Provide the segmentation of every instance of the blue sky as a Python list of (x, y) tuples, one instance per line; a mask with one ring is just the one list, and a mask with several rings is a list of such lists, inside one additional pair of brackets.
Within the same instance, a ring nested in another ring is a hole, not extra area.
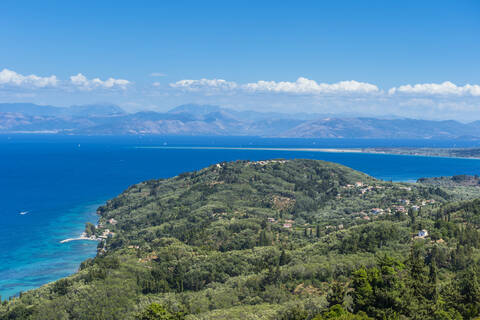
[(234, 108), (289, 112), (337, 112), (374, 115), (397, 115), (432, 118), (480, 119), (480, 1), (140, 1), (5, 1), (0, 1), (0, 101), (28, 101), (45, 104), (64, 105), (103, 102), (116, 103), (131, 111), (149, 109), (162, 111), (179, 104), (190, 102), (219, 104)]

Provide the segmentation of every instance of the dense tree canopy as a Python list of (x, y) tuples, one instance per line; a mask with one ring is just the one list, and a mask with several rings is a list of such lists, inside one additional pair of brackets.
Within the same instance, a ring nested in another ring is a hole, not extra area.
[[(0, 319), (305, 319), (472, 319), (480, 314), (480, 272), (478, 266), (480, 242), (480, 200), (461, 201), (468, 191), (429, 185), (383, 182), (337, 164), (311, 160), (272, 160), (255, 162), (243, 161), (223, 163), (168, 179), (146, 181), (133, 186), (98, 209), (99, 226), (86, 225), (86, 233), (100, 238), (97, 257), (83, 261), (77, 274), (1, 302)], [(479, 191), (468, 189), (470, 197)]]

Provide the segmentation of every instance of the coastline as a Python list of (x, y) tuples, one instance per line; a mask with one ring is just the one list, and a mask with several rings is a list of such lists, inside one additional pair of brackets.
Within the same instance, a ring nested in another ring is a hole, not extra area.
[[(80, 264), (87, 259), (94, 257), (97, 253), (97, 244), (94, 239), (88, 238), (81, 234), (85, 221), (98, 222), (96, 208), (105, 202), (105, 198), (78, 204), (73, 204), (67, 208), (56, 208), (48, 212), (54, 214), (42, 228), (42, 235), (34, 242), (27, 242), (0, 257), (0, 293), (2, 297), (16, 296), (21, 292), (27, 291), (68, 276), (76, 272)], [(31, 219), (26, 222), (36, 218), (46, 210), (33, 207), (29, 209), (38, 215), (17, 215), (23, 219)], [(26, 258), (32, 256), (40, 256), (44, 259)]]
[(244, 147), (180, 147), (158, 146), (136, 146), (135, 149), (140, 149), (191, 150), (235, 150), (258, 151), (275, 151), (298, 152), (312, 152), (335, 153), (375, 154), (411, 156), (426, 157), (444, 158), (465, 159), (480, 160), (480, 149), (474, 149), (479, 151), (479, 156), (466, 156), (450, 155), (449, 152), (460, 151), (464, 151), (473, 150), (470, 148), (404, 148), (400, 147), (396, 148), (294, 148)]
[(162, 149), (192, 150), (237, 150), (260, 151), (281, 151), (304, 152), (315, 152), (348, 153), (362, 153), (361, 149), (349, 148), (294, 148), (256, 147), (180, 147), (158, 146), (136, 146), (135, 149)]
[[(41, 236), (41, 250), (42, 257), (46, 257), (51, 261), (48, 265), (44, 265), (42, 260), (31, 258), (25, 259), (40, 250), (32, 247), (37, 241), (30, 241), (17, 251), (5, 250), (8, 254), (8, 261), (5, 257), (5, 269), (0, 287), (3, 296), (8, 296), (23, 291), (38, 287), (45, 283), (56, 280), (75, 272), (81, 262), (90, 257), (94, 257), (96, 253), (96, 244), (93, 239), (78, 237), (84, 229), (85, 222), (98, 223), (98, 217), (95, 213), (95, 209), (111, 197), (100, 197), (97, 201), (89, 201), (85, 204), (74, 205), (64, 209), (57, 209), (57, 217), (49, 222)], [(180, 161), (184, 154), (175, 155), (171, 158), (162, 158), (163, 154), (135, 152), (134, 150), (151, 149), (192, 150), (191, 156), (195, 154), (194, 150), (249, 150), (248, 154), (241, 156), (248, 159), (252, 153), (252, 160), (260, 160), (272, 157), (273, 151), (278, 151), (274, 157), (303, 157), (320, 158), (340, 163), (347, 160), (351, 162), (345, 164), (354, 167), (363, 172), (372, 169), (364, 164), (381, 163), (383, 157), (367, 157), (363, 163), (356, 160), (356, 155), (366, 154), (403, 155), (398, 153), (388, 152), (384, 149), (368, 150), (364, 148), (310, 148), (280, 147), (276, 148), (262, 147), (258, 148), (252, 147), (209, 147), (205, 146), (193, 147), (155, 146), (151, 147), (130, 145), (130, 152), (140, 155), (138, 159), (143, 159), (146, 164), (153, 163), (152, 158), (162, 162), (163, 167), (168, 169), (157, 170), (157, 166), (145, 166), (145, 170), (141, 171), (133, 178), (128, 180), (140, 181), (154, 175), (159, 177), (166, 176), (173, 176), (190, 163)], [(412, 182), (417, 180), (408, 180), (412, 176), (416, 177), (431, 176), (430, 174), (423, 174), (423, 169), (416, 168), (413, 172), (409, 172), (398, 177), (389, 171), (385, 175), (389, 177), (394, 176), (393, 181)], [(26, 208), (33, 214), (20, 215), (15, 211), (16, 216), (21, 217), (26, 223), (40, 216), (37, 207)], [(464, 161), (465, 170), (478, 170), (478, 163), (473, 161)], [(224, 156), (223, 153), (215, 156), (205, 156), (204, 162), (212, 162), (221, 161)], [(442, 165), (433, 176), (452, 175), (445, 172), (449, 166)], [(384, 168), (380, 171), (373, 170), (368, 174), (383, 179), (392, 180), (382, 176)], [(417, 158), (422, 157), (440, 158), (444, 156), (416, 154)], [(122, 162), (122, 167), (114, 167), (115, 171), (120, 171), (128, 163)], [(42, 279), (34, 275), (41, 273), (50, 275)], [(450, 156), (446, 158), (473, 159), (471, 158)], [(394, 171), (394, 165), (389, 165), (387, 169)], [(110, 168), (111, 162), (106, 163), (105, 168)], [(403, 164), (402, 157), (395, 158)], [(233, 151), (230, 158), (236, 157)], [(404, 154), (404, 156), (412, 156), (415, 154)], [(426, 158), (426, 161), (430, 167), (430, 161)], [(97, 177), (89, 177), (90, 181)], [(97, 176), (104, 177), (96, 172)], [(341, 156), (342, 161), (338, 160)]]
[(68, 243), (68, 242), (84, 240), (91, 241), (99, 241), (102, 239), (97, 238), (94, 236), (89, 237), (83, 234), (79, 237), (73, 238), (68, 238), (60, 241), (59, 243)]
[[(397, 155), (406, 156), (427, 157), (442, 158), (461, 159), (480, 160), (480, 151), (478, 156), (464, 156), (452, 155), (448, 152), (471, 150), (470, 148), (359, 148), (361, 151), (361, 153), (368, 154), (374, 154)], [(436, 150), (438, 153), (431, 153), (432, 150)], [(475, 148), (476, 150), (480, 150), (480, 149)], [(443, 151), (443, 153), (437, 151)]]

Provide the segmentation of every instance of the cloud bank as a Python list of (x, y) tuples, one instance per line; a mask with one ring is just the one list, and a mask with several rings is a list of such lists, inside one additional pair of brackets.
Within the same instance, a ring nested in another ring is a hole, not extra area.
[(33, 74), (29, 75), (23, 75), (11, 70), (4, 68), (0, 73), (0, 85), (6, 85), (22, 87), (34, 87), (38, 88), (51, 87), (55, 87), (59, 82), (56, 76), (52, 75), (48, 77), (41, 77)]
[(356, 80), (344, 81), (331, 84), (325, 83), (318, 83), (315, 81), (300, 76), (295, 82), (281, 81), (283, 82), (267, 81), (259, 81), (255, 83), (248, 83), (242, 86), (245, 89), (254, 92), (269, 92), (284, 93), (307, 94), (330, 94), (341, 93), (339, 94), (348, 93), (369, 93), (380, 92), (379, 88), (375, 85), (367, 83), (355, 81)]
[(79, 89), (90, 90), (98, 88), (109, 89), (117, 88), (124, 89), (132, 83), (128, 80), (122, 79), (109, 78), (106, 80), (102, 80), (98, 78), (88, 79), (81, 73), (70, 77), (69, 81), (64, 81), (60, 80), (54, 75), (44, 77), (33, 74), (29, 75), (23, 75), (14, 71), (4, 68), (0, 73), (0, 86), (5, 87), (13, 87), (23, 89), (38, 89), (45, 88), (72, 89), (78, 88)]
[(207, 79), (203, 78), (198, 80), (181, 80), (170, 84), (170, 87), (175, 88), (181, 89), (189, 91), (213, 90), (227, 91), (236, 89), (239, 86), (234, 82), (228, 81), (221, 79)]
[(370, 116), (393, 115), (418, 118), (441, 119), (480, 120), (480, 84), (456, 84), (452, 82), (405, 84), (389, 88), (381, 88), (376, 84), (354, 80), (329, 83), (301, 77), (293, 81), (279, 81), (261, 80), (244, 83), (216, 78), (184, 79), (169, 83), (162, 83), (146, 77), (147, 82), (134, 82), (124, 79), (109, 77), (103, 79), (98, 77), (90, 78), (81, 73), (62, 79), (54, 75), (21, 74), (10, 69), (0, 69), (0, 102), (30, 102), (59, 105), (95, 103), (99, 101), (106, 101), (124, 106), (135, 105), (135, 112), (147, 107), (152, 110), (156, 104), (159, 111), (164, 111), (174, 106), (186, 103), (215, 104), (233, 108), (239, 110), (250, 110), (284, 112), (307, 112), (312, 113), (366, 115)]
[(100, 78), (95, 78), (90, 80), (86, 78), (83, 74), (79, 73), (78, 74), (70, 77), (71, 84), (81, 89), (90, 90), (97, 88), (105, 88), (109, 89), (114, 88), (126, 89), (126, 88), (131, 82), (127, 80), (123, 79), (119, 79), (109, 78), (103, 82)]
[[(210, 79), (206, 78), (196, 79), (184, 79), (171, 83), (165, 88), (158, 82), (153, 82), (151, 86), (164, 90), (170, 88), (188, 92), (203, 93), (223, 93), (227, 92), (242, 93), (259, 93), (305, 95), (366, 95), (374, 94), (378, 96), (425, 96), (446, 98), (451, 97), (480, 97), (480, 85), (474, 84), (457, 85), (449, 81), (441, 83), (429, 83), (407, 84), (390, 88), (384, 91), (374, 84), (354, 80), (342, 81), (334, 83), (319, 82), (301, 76), (295, 81), (274, 81), (260, 80), (255, 82), (240, 84), (236, 82), (223, 79)], [(52, 87), (63, 88), (74, 88), (83, 90), (104, 89), (126, 89), (133, 84), (127, 79), (108, 78), (104, 80), (97, 77), (90, 79), (81, 73), (70, 76), (68, 80), (59, 80), (56, 75), (40, 76), (34, 74), (23, 75), (12, 70), (4, 68), (0, 73), (0, 86), (8, 86), (29, 89), (36, 89)], [(154, 72), (149, 75), (155, 77), (166, 76), (162, 73)]]
[(222, 79), (213, 79), (187, 80), (182, 80), (169, 84), (173, 88), (178, 88), (190, 91), (212, 90), (223, 91), (238, 90), (253, 93), (257, 92), (276, 93), (311, 94), (324, 94), (347, 93), (372, 93), (381, 91), (376, 85), (352, 80), (348, 81), (343, 81), (331, 84), (325, 83), (320, 83), (300, 76), (295, 82), (281, 81), (282, 82), (260, 80), (254, 83), (248, 83), (240, 85), (235, 82)]
[(404, 85), (397, 87), (391, 88), (388, 92), (392, 95), (397, 93), (406, 94), (429, 95), (438, 95), (445, 96), (449, 95), (464, 96), (462, 95), (480, 96), (480, 86), (467, 84), (463, 86), (458, 86), (453, 83), (449, 81), (444, 82), (439, 84), (433, 83), (420, 84), (410, 85)]
[[(197, 80), (187, 79), (178, 81), (170, 84), (170, 87), (195, 92), (216, 90), (214, 91), (243, 91), (253, 93), (271, 93), (304, 94), (318, 95), (329, 94), (380, 94), (385, 93), (377, 85), (353, 80), (343, 81), (335, 83), (319, 83), (314, 80), (303, 77), (299, 77), (296, 81), (292, 82), (288, 81), (269, 81), (261, 80), (251, 83), (239, 84), (233, 81), (229, 81), (222, 79), (208, 79), (204, 78)], [(480, 96), (480, 85), (475, 85), (467, 84), (463, 86), (459, 86), (449, 81), (441, 83), (427, 83), (410, 85), (409, 84), (391, 88), (387, 91), (389, 96), (398, 95), (437, 96), (445, 97), (446, 96)]]
[(319, 82), (300, 76), (296, 81), (272, 81), (260, 80), (256, 82), (240, 83), (223, 79), (192, 79), (180, 80), (170, 84), (170, 88), (177, 91), (178, 96), (189, 96), (191, 101), (206, 103), (238, 106), (244, 109), (257, 109), (259, 105), (269, 111), (292, 112), (296, 111), (335, 114), (341, 113), (355, 115), (380, 116), (398, 116), (431, 119), (454, 119), (468, 121), (475, 119), (480, 119), (480, 85), (473, 84), (457, 85), (451, 82), (407, 84), (395, 87), (383, 89), (374, 84), (353, 80), (330, 83)]

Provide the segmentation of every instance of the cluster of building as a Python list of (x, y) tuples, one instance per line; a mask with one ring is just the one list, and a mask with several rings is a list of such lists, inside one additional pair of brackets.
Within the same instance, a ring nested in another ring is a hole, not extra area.
[(414, 211), (419, 211), (421, 207), (426, 205), (435, 203), (435, 199), (423, 200), (418, 203), (420, 204), (411, 204), (411, 201), (408, 199), (399, 199), (398, 201), (399, 205), (395, 205), (391, 208), (384, 209), (378, 208), (372, 208), (370, 212), (372, 214), (382, 214), (386, 212), (389, 213), (396, 212), (403, 213), (407, 214), (409, 210), (410, 209)]
[(358, 181), (353, 184), (348, 184), (345, 186), (344, 187), (344, 188), (348, 188), (361, 187), (363, 186), (363, 182), (359, 181)]
[(383, 186), (373, 185), (365, 185), (363, 182), (359, 181), (358, 181), (354, 183), (356, 184), (348, 184), (342, 188), (346, 189), (359, 188), (360, 188), (359, 191), (361, 194), (364, 194), (368, 192), (373, 190), (377, 190), (384, 189), (384, 187)]
[(261, 160), (259, 161), (254, 161), (248, 162), (248, 165), (259, 165), (263, 166), (268, 164), (277, 163), (284, 163), (287, 161), (285, 160)]
[(112, 232), (108, 229), (105, 229), (99, 237), (98, 235), (98, 238), (106, 240), (104, 239), (106, 239), (110, 237), (112, 237), (116, 234)]
[[(348, 184), (342, 187), (345, 189), (356, 189), (362, 194), (364, 194), (370, 191), (377, 190), (385, 189), (385, 186), (375, 185), (367, 185), (360, 181), (358, 181), (353, 184)], [(400, 190), (411, 191), (412, 189), (413, 188), (407, 186), (400, 186), (398, 187)], [(402, 204), (408, 205), (409, 204), (409, 200), (404, 199), (403, 201), (407, 202)], [(434, 203), (434, 200), (426, 200), (428, 204), (430, 202), (428, 201), (433, 201)]]
[[(288, 219), (284, 220), (282, 224), (283, 228), (287, 228), (288, 229), (292, 228), (293, 224), (294, 224), (294, 220), (293, 220)], [(269, 217), (268, 216), (267, 221), (271, 223), (277, 224), (279, 221), (278, 222), (275, 218)]]
[[(92, 237), (96, 240), (105, 240), (115, 235), (116, 234), (109, 229), (104, 225), (106, 224), (100, 223), (94, 227), (98, 230), (101, 229), (103, 229), (102, 233), (98, 236), (93, 235)], [(112, 218), (108, 220), (107, 221), (106, 223), (111, 225), (114, 226), (119, 222), (113, 218)], [(99, 233), (97, 232), (96, 232), (97, 234)]]
[(364, 211), (353, 213), (358, 218), (369, 221), (372, 218), (369, 216), (375, 216), (385, 214), (390, 214), (399, 213), (408, 214), (409, 210), (415, 211), (419, 211), (421, 207), (426, 205), (435, 203), (435, 199), (416, 201), (414, 205), (410, 199), (399, 199), (396, 204), (390, 207), (384, 208), (374, 207), (367, 211)]
[[(359, 216), (356, 217), (370, 222), (372, 216), (384, 214), (401, 213), (408, 214), (409, 210), (419, 211), (421, 207), (437, 202), (433, 199), (425, 199), (414, 201), (414, 202), (409, 199), (398, 199), (395, 205), (385, 208), (377, 208), (379, 207), (372, 208), (367, 212), (363, 211), (352, 214)], [(385, 186), (371, 185), (367, 185), (360, 181), (358, 181), (353, 184), (348, 184), (342, 188), (347, 189), (354, 188), (362, 194), (364, 194), (370, 191), (380, 189), (385, 189)], [(268, 216), (267, 221), (274, 224), (281, 223), (283, 228), (289, 229), (293, 228), (294, 220), (289, 220), (278, 221), (274, 218)], [(249, 162), (249, 164), (254, 164), (265, 165), (269, 163), (276, 162), (282, 163), (286, 160), (269, 160), (265, 161)], [(414, 238), (423, 238), (428, 237), (428, 230), (421, 230)], [(327, 229), (334, 229), (339, 230), (343, 229), (343, 225), (341, 224), (338, 226), (326, 226)], [(400, 186), (399, 189), (410, 191), (413, 189), (407, 186)], [(339, 193), (336, 198), (342, 198)]]
[[(119, 222), (113, 218), (112, 218), (108, 220), (107, 219), (107, 224), (110, 224), (114, 226)], [(94, 227), (97, 229), (106, 227), (105, 226), (105, 224), (101, 223), (99, 223), (99, 224)]]

